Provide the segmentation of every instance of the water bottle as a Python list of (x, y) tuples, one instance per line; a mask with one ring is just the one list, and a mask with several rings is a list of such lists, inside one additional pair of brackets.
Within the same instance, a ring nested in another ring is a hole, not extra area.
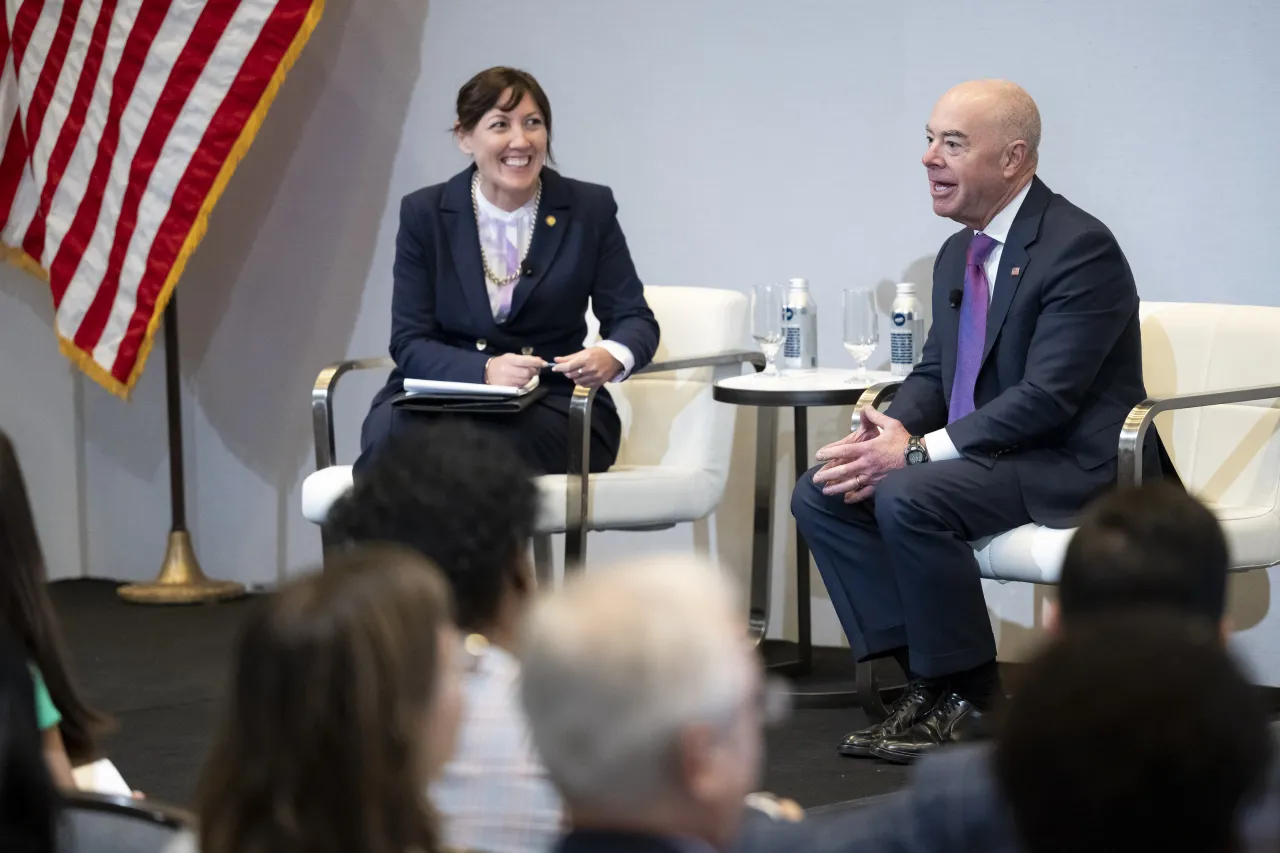
[(816, 304), (809, 292), (807, 280), (803, 278), (791, 278), (783, 305), (783, 332), (782, 365), (785, 370), (808, 370), (817, 368)]
[(914, 283), (898, 283), (896, 287), (896, 294), (892, 306), (890, 337), (891, 353), (891, 374), (895, 376), (907, 376), (921, 359), (925, 333), (921, 302), (916, 298)]

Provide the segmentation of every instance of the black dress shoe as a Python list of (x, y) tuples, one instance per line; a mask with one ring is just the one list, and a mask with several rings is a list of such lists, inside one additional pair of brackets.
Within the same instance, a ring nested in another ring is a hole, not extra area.
[(873, 756), (895, 763), (909, 764), (944, 744), (967, 742), (981, 739), (987, 735), (986, 719), (976, 706), (956, 693), (948, 692), (939, 699), (936, 704), (919, 722), (903, 733), (883, 737), (869, 748)]
[(922, 719), (937, 702), (939, 693), (923, 680), (917, 680), (910, 683), (889, 710), (886, 719), (867, 728), (852, 732), (845, 736), (838, 748), (839, 754), (847, 756), (870, 757), (872, 746), (888, 735), (901, 735)]

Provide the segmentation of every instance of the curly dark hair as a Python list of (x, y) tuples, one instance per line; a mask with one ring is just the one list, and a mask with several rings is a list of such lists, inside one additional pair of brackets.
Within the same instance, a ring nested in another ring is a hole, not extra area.
[(452, 588), (460, 627), (479, 631), (496, 617), (507, 579), (516, 574), (536, 522), (537, 496), (531, 473), (512, 446), (501, 437), (463, 421), (439, 421), (394, 434), (362, 472), (353, 489), (331, 509), (326, 526), (336, 542), (391, 542), (414, 549), (440, 567)]

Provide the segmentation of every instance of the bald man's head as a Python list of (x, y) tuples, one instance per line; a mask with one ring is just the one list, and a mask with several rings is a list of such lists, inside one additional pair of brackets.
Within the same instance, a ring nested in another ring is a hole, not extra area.
[(936, 104), (926, 129), (929, 147), (922, 161), (928, 170), (934, 212), (981, 231), (1030, 179), (1036, 169), (1041, 131), (1039, 111), (1033, 99), (1020, 86), (1003, 80), (979, 80), (960, 84), (943, 95)]

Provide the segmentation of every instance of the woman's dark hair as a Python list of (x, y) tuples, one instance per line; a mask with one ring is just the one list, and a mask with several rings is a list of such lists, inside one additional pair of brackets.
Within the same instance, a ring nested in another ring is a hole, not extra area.
[(530, 73), (514, 68), (499, 66), (480, 71), (459, 89), (456, 105), (457, 118), (453, 131), (472, 132), (485, 114), (496, 108), (506, 111), (516, 108), (527, 94), (532, 97), (543, 117), (548, 140), (547, 153), (547, 162), (555, 163), (551, 148), (552, 132), (552, 114), (548, 97), (536, 79)]
[(14, 446), (6, 435), (0, 431), (0, 623), (18, 643), (42, 676), (54, 705), (62, 716), (59, 728), (67, 753), (74, 766), (97, 758), (95, 739), (109, 721), (83, 701), (71, 676), (59, 626), (46, 587), (46, 568), (25, 483)]
[(530, 472), (512, 445), (503, 437), (463, 421), (440, 421), (396, 432), (370, 461), (351, 491), (332, 507), (325, 527), (335, 541), (350, 543), (390, 542), (414, 549), (440, 568), (451, 586), (460, 627), (476, 632), (491, 627), (509, 584), (516, 579), (535, 524), (538, 495)]
[(439, 685), (439, 631), (451, 623), (448, 590), (439, 573), (420, 556), (405, 549), (383, 546), (348, 551), (331, 559), (330, 565), (286, 586), (250, 616), (235, 653), (227, 707), (197, 794), (201, 853), (432, 853), (439, 848), (437, 822), (424, 795), (427, 715)]
[(1224, 647), (1215, 625), (1171, 608), (1158, 611), (1113, 612), (1074, 623), (1024, 672), (997, 737), (993, 765), (1024, 849), (1030, 853), (1073, 853), (1085, 850), (1149, 850), (1164, 853), (1229, 853), (1239, 847), (1238, 821), (1244, 805), (1263, 792), (1272, 746), (1265, 706)]
[(0, 643), (0, 849), (8, 853), (55, 853), (58, 809), (60, 800), (43, 755), (41, 735), (37, 726), (33, 687), (25, 657), (19, 646), (5, 638)]

